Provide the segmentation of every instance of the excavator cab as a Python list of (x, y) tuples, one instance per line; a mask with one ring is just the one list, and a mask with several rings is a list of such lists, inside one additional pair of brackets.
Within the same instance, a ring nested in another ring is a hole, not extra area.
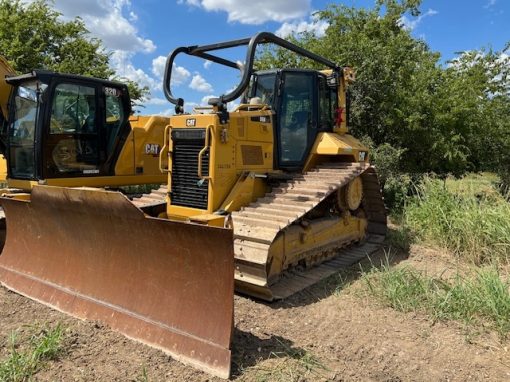
[(10, 192), (16, 190), (30, 191), (34, 185), (42, 184), (66, 187), (112, 187), (147, 184), (162, 184), (166, 179), (159, 166), (159, 151), (163, 144), (163, 133), (169, 118), (160, 116), (133, 116), (128, 88), (125, 84), (91, 77), (60, 73), (44, 70), (35, 70), (27, 74), (17, 75), (4, 58), (0, 56), (0, 180), (6, 182), (10, 190), (3, 190)]
[(131, 109), (129, 94), (126, 85), (109, 81), (72, 75), (66, 75), (40, 70), (28, 74), (9, 78), (5, 81), (13, 87), (10, 102), (9, 117), (4, 138), (8, 159), (8, 175), (10, 179), (36, 181), (47, 179), (99, 176), (111, 176), (115, 174), (115, 166), (124, 142), (131, 131), (129, 120)]

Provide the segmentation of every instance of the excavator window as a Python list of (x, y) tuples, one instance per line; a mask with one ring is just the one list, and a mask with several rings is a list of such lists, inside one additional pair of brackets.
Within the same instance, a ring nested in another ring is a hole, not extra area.
[(119, 135), (119, 131), (125, 118), (124, 113), (124, 106), (122, 102), (121, 93), (116, 91), (115, 92), (113, 89), (108, 92), (105, 91), (105, 98), (106, 108), (105, 121), (104, 121), (106, 129), (105, 129), (107, 136), (107, 152), (109, 156), (112, 152), (115, 145), (116, 139)]
[(97, 90), (95, 86), (88, 86), (76, 83), (60, 83), (54, 88), (50, 120), (49, 135), (45, 146), (46, 152), (46, 166), (50, 176), (65, 176), (72, 173), (81, 174), (99, 174), (99, 136), (96, 112), (97, 108)]
[(35, 141), (36, 120), (38, 115), (39, 106), (38, 99), (38, 93), (39, 85), (36, 81), (17, 87), (14, 99), (13, 116), (9, 130), (10, 149), (9, 151), (11, 172), (14, 177), (25, 179), (34, 177), (35, 171), (34, 149)]
[(64, 83), (56, 86), (51, 114), (50, 127), (50, 134), (56, 134), (69, 133), (73, 134), (80, 133), (96, 133), (95, 114), (95, 87), (90, 87)]

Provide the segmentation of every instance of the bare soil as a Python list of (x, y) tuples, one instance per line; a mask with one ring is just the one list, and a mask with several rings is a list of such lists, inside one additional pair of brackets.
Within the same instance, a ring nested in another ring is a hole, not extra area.
[[(510, 342), (481, 327), (467, 327), (458, 322), (432, 322), (427, 316), (415, 313), (405, 314), (383, 306), (363, 292), (363, 280), (359, 279), (358, 265), (339, 275), (334, 276), (282, 302), (267, 304), (239, 296), (235, 296), (235, 326), (233, 342), (233, 380), (240, 381), (510, 381)], [(206, 374), (173, 360), (162, 352), (130, 340), (98, 323), (76, 320), (0, 287), (0, 361), (8, 356), (8, 337), (12, 331), (18, 331), (20, 339), (38, 327), (60, 323), (65, 327), (64, 350), (57, 360), (49, 362), (33, 378), (42, 381), (221, 381)], [(447, 272), (455, 267), (450, 257), (430, 249), (413, 246), (409, 254), (399, 255), (391, 259), (393, 266), (409, 265), (435, 273)], [(377, 264), (385, 257), (383, 252), (372, 259), (372, 264)], [(370, 266), (371, 262), (365, 261), (363, 266)]]

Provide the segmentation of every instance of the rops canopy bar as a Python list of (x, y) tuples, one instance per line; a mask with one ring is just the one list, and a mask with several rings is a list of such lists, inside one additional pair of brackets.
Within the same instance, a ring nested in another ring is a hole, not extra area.
[[(251, 38), (248, 38), (201, 46), (180, 47), (174, 50), (168, 57), (166, 63), (163, 87), (166, 98), (172, 103), (178, 106), (183, 106), (183, 99), (174, 97), (171, 90), (171, 79), (174, 60), (177, 55), (181, 53), (202, 58), (225, 66), (240, 70), (242, 74), (241, 80), (237, 87), (228, 93), (221, 96), (213, 101), (215, 103), (226, 103), (234, 100), (240, 97), (249, 84), (250, 78), (253, 72), (253, 66), (256, 49), (259, 44), (273, 43), (326, 66), (336, 71), (340, 71), (341, 67), (329, 60), (325, 58), (287, 41), (269, 32), (261, 32)], [(232, 61), (213, 55), (207, 52), (225, 49), (244, 45), (248, 46), (244, 65), (240, 65)]]

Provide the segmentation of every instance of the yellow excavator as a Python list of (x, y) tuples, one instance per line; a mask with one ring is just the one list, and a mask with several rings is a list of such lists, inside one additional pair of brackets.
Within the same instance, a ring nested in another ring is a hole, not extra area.
[[(41, 184), (71, 187), (85, 186), (94, 187), (114, 187), (145, 184), (163, 184), (166, 178), (159, 168), (159, 151), (162, 147), (164, 130), (169, 118), (160, 117), (131, 116), (131, 105), (127, 85), (95, 78), (37, 70), (17, 76), (4, 58), (0, 57), (0, 154), (0, 181), (8, 186), (1, 191), (8, 194), (30, 192), (34, 185)], [(166, 187), (151, 194), (136, 199), (140, 207), (153, 210), (162, 209)], [(2, 217), (0, 221), (0, 227), (6, 227)], [(0, 236), (6, 233), (0, 228)]]
[(168, 124), (168, 118), (156, 116), (148, 117), (131, 117), (131, 105), (127, 85), (95, 78), (38, 70), (16, 76), (5, 60), (0, 58), (0, 105), (2, 124), (0, 147), (7, 160), (7, 179), (10, 187), (29, 191), (35, 184), (42, 184), (71, 187), (84, 186), (99, 187), (154, 183), (162, 183), (166, 180), (159, 168), (159, 151), (162, 145), (164, 127)]
[[(349, 104), (345, 89), (353, 78), (352, 71), (267, 32), (262, 32), (250, 38), (207, 45), (176, 48), (168, 57), (163, 86), (167, 99), (174, 104), (176, 113), (165, 128), (159, 166), (168, 174), (166, 211), (156, 217), (147, 215), (121, 193), (89, 188), (34, 186), (32, 193), (24, 198), (15, 195), (2, 200), (8, 220), (6, 245), (0, 257), (0, 282), (11, 289), (76, 317), (101, 320), (127, 336), (164, 350), (178, 359), (224, 378), (230, 375), (230, 345), (233, 326), (233, 290), (265, 300), (284, 298), (357, 261), (379, 248), (386, 232), (386, 213), (375, 170), (369, 165), (369, 150), (348, 133)], [(241, 81), (232, 91), (209, 101), (210, 107), (192, 115), (184, 113), (184, 100), (174, 96), (170, 87), (175, 57), (181, 54), (190, 55), (241, 71)], [(255, 52), (259, 44), (274, 44), (325, 67), (322, 71), (299, 69), (254, 70)], [(242, 65), (221, 56), (215, 52), (247, 45), (246, 59)], [(228, 112), (227, 103), (240, 98), (242, 103), (234, 110)]]
[[(6, 120), (8, 113), (7, 109), (8, 101), (9, 96), (11, 91), (11, 87), (5, 81), (5, 77), (14, 73), (14, 71), (7, 61), (4, 57), (0, 56), (0, 126), (3, 126)], [(0, 183), (5, 183), (7, 176), (7, 167), (5, 157), (0, 153)]]

